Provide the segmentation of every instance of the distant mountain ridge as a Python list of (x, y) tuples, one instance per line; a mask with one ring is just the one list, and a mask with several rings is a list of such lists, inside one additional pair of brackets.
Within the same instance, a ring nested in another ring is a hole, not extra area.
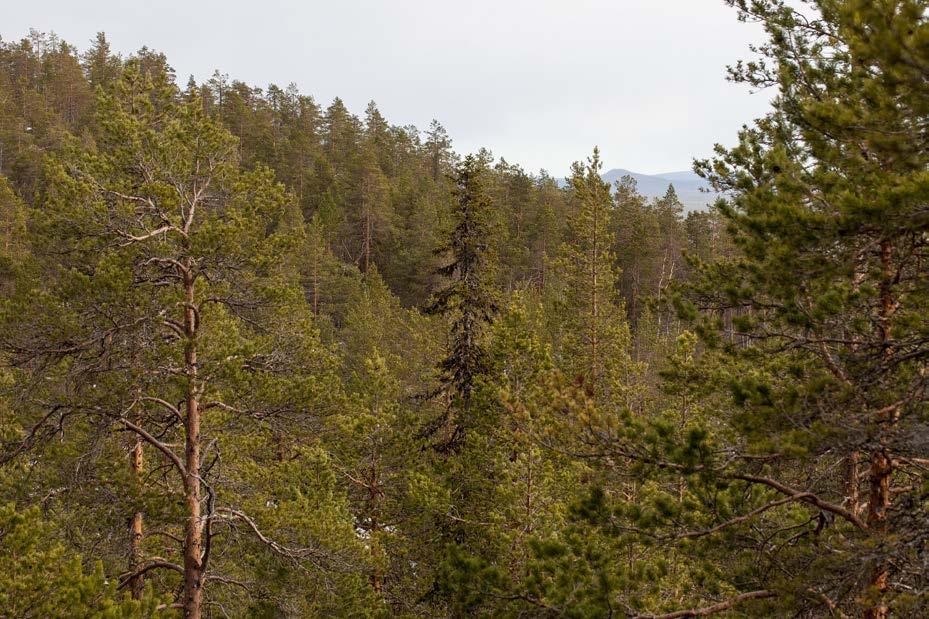
[(636, 180), (638, 192), (646, 197), (653, 198), (662, 197), (666, 192), (669, 185), (673, 185), (682, 203), (687, 211), (702, 209), (716, 200), (716, 193), (708, 193), (701, 190), (709, 187), (705, 180), (692, 171), (679, 171), (648, 175), (617, 168), (608, 171), (602, 175), (603, 179), (612, 185), (624, 176), (629, 175)]
[(651, 175), (638, 173), (617, 167), (602, 174), (602, 178), (612, 186), (624, 176), (630, 176), (635, 179), (639, 193), (648, 198), (659, 198), (665, 195), (669, 185), (673, 185), (678, 196), (686, 211), (701, 210), (714, 202), (719, 195), (715, 193), (701, 190), (708, 187), (707, 182), (692, 171), (676, 171)]

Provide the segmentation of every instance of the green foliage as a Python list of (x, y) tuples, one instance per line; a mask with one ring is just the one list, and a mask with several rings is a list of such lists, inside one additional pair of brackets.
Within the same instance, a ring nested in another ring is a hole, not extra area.
[(468, 155), (457, 169), (455, 178), (457, 205), (454, 215), (456, 223), (448, 242), (436, 252), (450, 255), (451, 261), (437, 271), (450, 282), (436, 293), (428, 311), (447, 316), (451, 323), (451, 344), (449, 354), (441, 363), (448, 385), (452, 387), (465, 410), (469, 408), (476, 381), (487, 369), (485, 335), (497, 312), (497, 297), (495, 282), (497, 261), (492, 249), (491, 203), (487, 194), (486, 183), (488, 159), (484, 153), (478, 156)]
[(927, 302), (926, 39), (925, 6), (916, 0), (779, 2), (730, 0), (743, 19), (760, 22), (768, 35), (755, 60), (732, 67), (735, 81), (778, 90), (769, 114), (741, 132), (737, 145), (696, 166), (725, 197), (713, 210), (684, 213), (673, 186), (659, 199), (645, 200), (628, 177), (612, 188), (602, 181), (600, 152), (573, 167), (567, 186), (484, 152), (460, 158), (438, 120), (425, 131), (391, 125), (372, 101), (359, 117), (339, 99), (322, 106), (293, 86), (258, 89), (220, 73), (180, 90), (165, 56), (146, 48), (125, 59), (113, 55), (102, 33), (84, 54), (40, 32), (0, 46), (0, 542), (0, 615), (109, 617), (169, 615), (197, 568), (206, 611), (234, 616), (704, 616), (925, 615)]
[(36, 507), (19, 512), (13, 504), (3, 504), (0, 509), (0, 557), (5, 567), (0, 578), (0, 607), (6, 615), (18, 617), (77, 617), (91, 619), (112, 619), (173, 616), (174, 612), (161, 609), (167, 600), (153, 595), (151, 591), (144, 602), (128, 600), (128, 594), (117, 591), (115, 582), (108, 582), (99, 561), (89, 573), (82, 564), (80, 557), (71, 553), (59, 542), (54, 541), (52, 527)]

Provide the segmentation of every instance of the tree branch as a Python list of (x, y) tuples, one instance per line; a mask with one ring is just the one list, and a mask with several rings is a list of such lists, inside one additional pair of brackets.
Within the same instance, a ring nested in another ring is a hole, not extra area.
[(680, 539), (701, 537), (713, 534), (733, 525), (743, 522), (771, 509), (778, 506), (795, 501), (803, 501), (816, 498), (814, 494), (808, 493), (800, 493), (800, 494), (788, 496), (782, 499), (768, 503), (746, 514), (733, 518), (714, 527), (708, 529), (687, 531), (673, 536), (673, 539)]
[(821, 509), (838, 515), (850, 522), (858, 528), (862, 530), (868, 530), (867, 524), (850, 511), (832, 503), (824, 501), (814, 494), (797, 490), (773, 479), (769, 478), (750, 475), (738, 474), (728, 474), (727, 477), (755, 483), (763, 484), (775, 489), (784, 494), (788, 495), (796, 500), (800, 500), (812, 504)]
[(676, 611), (670, 613), (662, 614), (637, 615), (632, 619), (680, 619), (694, 617), (703, 617), (727, 610), (745, 601), (775, 597), (778, 594), (769, 590), (759, 590), (741, 594), (719, 603), (707, 607)]
[(120, 575), (118, 589), (124, 588), (128, 583), (137, 578), (154, 569), (166, 569), (173, 570), (182, 574), (184, 573), (183, 567), (168, 561), (160, 557), (153, 557), (133, 570)]
[(139, 435), (147, 442), (152, 445), (166, 455), (180, 472), (183, 477), (187, 475), (185, 467), (177, 455), (166, 445), (140, 427), (122, 417), (116, 419), (131, 430)]

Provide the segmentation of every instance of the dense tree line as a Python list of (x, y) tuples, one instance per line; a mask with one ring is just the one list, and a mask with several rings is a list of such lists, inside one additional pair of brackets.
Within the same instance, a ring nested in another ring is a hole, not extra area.
[(929, 612), (929, 430), (926, 409), (929, 348), (927, 85), (929, 26), (920, 0), (810, 0), (800, 10), (779, 0), (731, 1), (742, 19), (762, 22), (769, 37), (755, 59), (730, 68), (732, 80), (778, 91), (770, 112), (696, 167), (725, 197), (711, 210), (686, 213), (671, 186), (661, 199), (642, 198), (629, 176), (611, 187), (603, 181), (599, 149), (574, 165), (565, 184), (482, 151), (461, 157), (439, 121), (424, 130), (390, 125), (372, 101), (359, 117), (338, 98), (325, 108), (293, 86), (255, 88), (222, 74), (181, 85), (164, 55), (146, 48), (126, 58), (113, 54), (102, 33), (83, 51), (41, 32), (0, 46), (0, 590), (0, 617), (542, 616), (671, 618), (700, 616), (919, 617)]

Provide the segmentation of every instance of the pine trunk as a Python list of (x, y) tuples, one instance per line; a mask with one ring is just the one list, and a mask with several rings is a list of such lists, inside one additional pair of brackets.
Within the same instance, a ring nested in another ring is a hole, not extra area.
[[(890, 505), (890, 479), (892, 472), (892, 466), (891, 461), (883, 451), (875, 451), (871, 457), (870, 480), (870, 490), (868, 524), (874, 535), (881, 536), (887, 533), (887, 511)], [(879, 559), (871, 578), (870, 586), (878, 596), (878, 602), (865, 610), (865, 619), (887, 619), (889, 610), (883, 600), (888, 584), (888, 568), (886, 562)]]
[(184, 327), (187, 340), (185, 351), (185, 371), (187, 376), (185, 465), (186, 473), (184, 486), (186, 503), (188, 512), (184, 548), (184, 599), (183, 606), (185, 619), (200, 619), (202, 610), (202, 590), (203, 584), (202, 561), (202, 538), (200, 472), (200, 422), (199, 395), (197, 385), (197, 316), (194, 310), (194, 283), (189, 274), (185, 279), (186, 302)]
[[(141, 511), (135, 511), (130, 522), (130, 563), (129, 568), (132, 573), (140, 566), (143, 560), (142, 546), (143, 532), (143, 515)], [(143, 450), (141, 437), (136, 437), (131, 453), (131, 470), (134, 483), (140, 490), (143, 461)], [(132, 578), (128, 584), (133, 599), (141, 600), (144, 586), (144, 578), (140, 574)], [(140, 424), (138, 417), (135, 423)]]
[[(882, 411), (876, 421), (879, 425), (881, 446), (871, 453), (869, 487), (868, 524), (873, 536), (885, 537), (888, 531), (887, 514), (891, 501), (890, 482), (893, 471), (892, 459), (884, 447), (884, 437), (894, 422), (896, 411)], [(884, 355), (889, 356), (893, 354), (891, 321), (895, 308), (892, 288), (894, 279), (893, 250), (890, 240), (882, 240), (880, 246), (881, 279), (880, 284), (879, 333)], [(877, 602), (865, 610), (865, 619), (887, 619), (889, 611), (884, 601), (884, 596), (888, 587), (889, 567), (886, 561), (879, 558), (874, 568), (869, 584), (872, 594), (877, 594)]]
[(860, 508), (860, 494), (859, 490), (860, 484), (859, 464), (860, 458), (860, 452), (854, 451), (846, 457), (846, 503), (848, 508), (853, 514), (858, 515)]

